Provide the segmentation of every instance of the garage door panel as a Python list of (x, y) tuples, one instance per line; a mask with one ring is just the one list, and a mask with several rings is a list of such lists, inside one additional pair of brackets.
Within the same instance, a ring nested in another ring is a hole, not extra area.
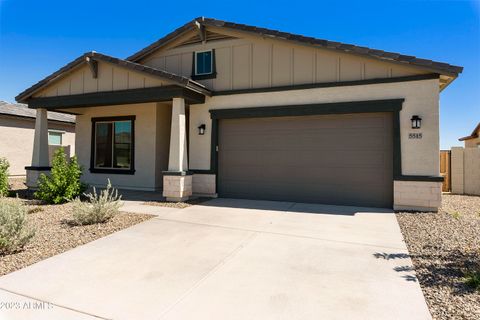
[[(337, 129), (358, 128), (381, 128), (385, 126), (384, 117), (382, 114), (351, 114), (347, 115), (341, 115), (342, 119), (337, 115), (324, 115), (304, 117), (300, 123), (295, 120), (300, 117), (282, 117), (239, 119), (228, 119), (229, 133), (236, 132), (242, 132), (246, 133), (251, 132), (268, 132), (276, 130), (281, 130), (287, 127), (290, 129), (298, 131), (298, 130), (313, 129), (315, 130), (325, 128)], [(360, 118), (362, 121), (358, 122)]]
[(218, 186), (219, 195), (225, 197), (355, 205), (391, 207), (393, 195), (393, 146), (392, 116), (388, 113), (365, 114), (263, 118), (245, 119), (227, 119), (219, 121)]
[(360, 184), (367, 183), (377, 172), (377, 168), (345, 168), (342, 170), (333, 170), (329, 168), (316, 167), (309, 171), (307, 171), (302, 168), (293, 167), (288, 170), (280, 166), (270, 166), (266, 168), (261, 166), (251, 166), (247, 168), (232, 168), (232, 170), (226, 170), (221, 172), (223, 180), (252, 182), (258, 184), (268, 178), (271, 182), (290, 184), (293, 176), (304, 183), (318, 184), (322, 179), (326, 181), (337, 181), (341, 184), (346, 184), (351, 183)]
[[(222, 146), (222, 150), (226, 151), (233, 150), (237, 151), (254, 150), (276, 150), (280, 149), (299, 150), (318, 150), (319, 145), (325, 150), (333, 151), (344, 148), (346, 149), (383, 148), (385, 144), (384, 137), (378, 134), (379, 130), (376, 128), (367, 128), (362, 130), (362, 135), (358, 135), (358, 128), (348, 128), (341, 132), (337, 129), (303, 130), (300, 132), (293, 130), (281, 130), (266, 132), (254, 133), (250, 132), (246, 133), (224, 135), (223, 140), (226, 146)], [(338, 144), (339, 141), (348, 141), (348, 145), (344, 146)], [(260, 133), (263, 139), (258, 139)], [(264, 141), (268, 141), (267, 146)]]
[[(258, 199), (265, 199), (277, 201), (290, 201), (312, 203), (330, 203), (346, 205), (355, 205), (366, 206), (385, 207), (386, 205), (383, 199), (385, 191), (384, 185), (372, 184), (363, 184), (346, 186), (342, 184), (327, 184), (317, 183), (313, 184), (297, 183), (290, 183), (288, 197), (285, 196), (285, 184), (273, 182), (267, 186), (264, 184), (253, 184), (248, 181), (231, 180), (226, 182), (228, 186), (222, 193), (223, 197), (235, 198)], [(370, 197), (371, 192), (376, 192), (380, 197), (372, 199)], [(337, 202), (339, 198), (339, 194), (341, 194), (341, 203)]]
[[(272, 151), (268, 150), (236, 151), (222, 150), (222, 162), (227, 161), (230, 166), (272, 166), (296, 167), (299, 165), (313, 167), (348, 168), (350, 167), (359, 168), (369, 167), (378, 168), (378, 166), (383, 166), (387, 160), (384, 154), (380, 151), (359, 152), (355, 157), (355, 161), (351, 160), (352, 151), (343, 149), (335, 152), (330, 152), (326, 150), (319, 155), (318, 150), (279, 150)], [(295, 158), (291, 155), (295, 152)]]

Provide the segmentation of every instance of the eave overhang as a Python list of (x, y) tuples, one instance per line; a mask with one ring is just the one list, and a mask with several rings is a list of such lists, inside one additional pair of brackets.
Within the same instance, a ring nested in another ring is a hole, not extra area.
[(90, 107), (132, 104), (155, 102), (165, 102), (170, 101), (174, 98), (184, 98), (187, 104), (197, 104), (204, 103), (205, 99), (205, 95), (189, 88), (175, 85), (167, 86), (123, 90), (104, 92), (99, 92), (61, 96), (30, 98), (25, 101), (30, 108), (45, 108), (49, 110)]

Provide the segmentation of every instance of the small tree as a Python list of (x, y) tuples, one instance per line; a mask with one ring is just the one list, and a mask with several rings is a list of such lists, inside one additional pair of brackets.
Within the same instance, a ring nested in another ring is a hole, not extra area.
[(10, 165), (6, 158), (0, 158), (0, 197), (9, 195), (8, 194), (8, 190), (9, 186), (8, 181), (8, 169)]
[(37, 198), (45, 201), (49, 203), (57, 204), (66, 202), (71, 200), (82, 193), (87, 188), (80, 180), (82, 173), (82, 169), (79, 165), (75, 156), (68, 160), (63, 148), (60, 148), (55, 151), (52, 164), (51, 174), (48, 176), (44, 174), (41, 175), (39, 181), (39, 189), (34, 194)]

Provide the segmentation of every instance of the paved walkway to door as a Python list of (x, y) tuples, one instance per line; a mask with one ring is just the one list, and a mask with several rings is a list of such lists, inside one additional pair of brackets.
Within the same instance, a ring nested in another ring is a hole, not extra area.
[[(161, 208), (155, 218), (61, 254), (0, 278), (0, 302), (19, 302), (19, 309), (0, 309), (0, 319), (178, 319), (287, 319), (431, 319), (394, 215), (390, 210), (260, 201), (216, 199), (184, 209)], [(45, 302), (43, 308), (33, 308), (40, 300)]]

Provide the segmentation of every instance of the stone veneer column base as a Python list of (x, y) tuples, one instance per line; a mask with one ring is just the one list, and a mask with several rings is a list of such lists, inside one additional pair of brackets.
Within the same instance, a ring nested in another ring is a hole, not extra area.
[(38, 181), (42, 173), (48, 175), (50, 174), (51, 167), (25, 167), (26, 171), (26, 184), (28, 188), (34, 190), (38, 188)]
[(218, 196), (216, 192), (216, 174), (202, 174), (204, 173), (199, 174), (195, 173), (193, 176), (193, 194), (197, 196), (207, 197), (211, 197), (215, 198)]
[(437, 212), (439, 207), (441, 206), (442, 182), (418, 181), (394, 181), (394, 211), (414, 211), (433, 212)]
[(163, 178), (163, 195), (167, 201), (172, 202), (180, 202), (188, 200), (192, 194), (192, 175), (188, 173), (184, 172), (165, 172)]

